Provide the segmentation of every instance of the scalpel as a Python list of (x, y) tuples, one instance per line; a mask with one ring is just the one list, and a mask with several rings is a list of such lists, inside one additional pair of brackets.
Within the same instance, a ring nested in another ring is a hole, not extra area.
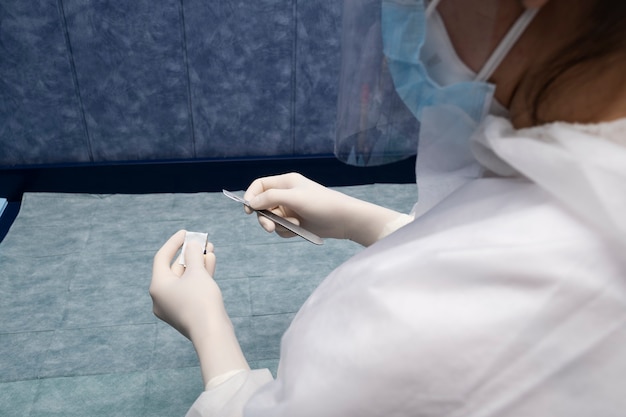
[(320, 237), (305, 229), (273, 213), (267, 210), (256, 210), (251, 207), (248, 201), (229, 191), (223, 190), (224, 195), (225, 195), (231, 199), (245, 205), (252, 210), (260, 214), (294, 233), (311, 242), (318, 245), (322, 245), (323, 241)]

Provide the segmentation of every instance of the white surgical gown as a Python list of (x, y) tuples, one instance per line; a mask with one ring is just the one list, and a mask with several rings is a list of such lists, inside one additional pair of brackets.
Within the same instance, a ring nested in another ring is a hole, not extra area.
[[(515, 131), (506, 119), (491, 117), (485, 121), (473, 145), (474, 154), (485, 170), (482, 176), (460, 180), (416, 220), (358, 254), (330, 274), (304, 304), (282, 339), (280, 364), (276, 381), (265, 371), (244, 372), (203, 393), (190, 410), (191, 416), (304, 417), (424, 416), (443, 417), (623, 416), (626, 409), (626, 138), (626, 119), (599, 125), (553, 124)], [(433, 175), (425, 190), (437, 190), (437, 177)]]

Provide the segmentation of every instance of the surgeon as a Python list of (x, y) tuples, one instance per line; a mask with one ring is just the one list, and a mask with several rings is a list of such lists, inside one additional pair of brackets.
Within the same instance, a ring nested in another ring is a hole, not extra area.
[[(344, 2), (343, 58), (336, 153), (339, 158), (357, 165), (381, 164), (417, 153), (418, 202), (411, 213), (403, 214), (343, 195), (294, 173), (258, 179), (252, 183), (244, 195), (254, 209), (269, 209), (324, 237), (355, 240), (367, 248), (331, 273), (305, 302), (284, 335), (276, 380), (267, 370), (251, 370), (243, 356), (213, 277), (216, 262), (210, 244), (205, 255), (200, 244), (189, 244), (186, 268), (172, 261), (184, 240), (185, 231), (177, 233), (156, 253), (151, 290), (155, 313), (190, 339), (198, 353), (206, 389), (189, 410), (188, 416), (306, 417), (397, 416), (519, 417), (524, 416), (623, 416), (626, 405), (623, 382), (626, 378), (626, 2), (607, 0), (382, 0), (352, 0)], [(261, 227), (287, 237), (291, 234), (261, 217)]]

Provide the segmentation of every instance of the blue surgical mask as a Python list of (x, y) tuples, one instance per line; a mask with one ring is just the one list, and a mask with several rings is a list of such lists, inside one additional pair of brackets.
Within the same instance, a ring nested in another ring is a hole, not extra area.
[(382, 29), (383, 49), (396, 91), (406, 105), (420, 122), (416, 169), (419, 199), (414, 211), (416, 217), (427, 211), (438, 201), (472, 179), (482, 175), (482, 168), (475, 159), (471, 151), (470, 140), (483, 118), (496, 107), (494, 97), (495, 86), (487, 81), (535, 15), (537, 10), (526, 10), (505, 36), (478, 74), (474, 74), (457, 56), (443, 24), (435, 13), (436, 1), (431, 2), (427, 11), (422, 0), (382, 0)]
[[(469, 69), (457, 55), (441, 19), (436, 12), (437, 0), (430, 1), (427, 8), (423, 0), (344, 0), (342, 31), (342, 64), (340, 82), (335, 154), (340, 160), (355, 165), (368, 166), (389, 163), (415, 155), (422, 146), (460, 147), (447, 143), (452, 137), (463, 144), (488, 112), (506, 115), (507, 111), (493, 99), (495, 86), (487, 81), (537, 11), (528, 9), (517, 21), (478, 74)], [(449, 158), (450, 164), (455, 165), (454, 158)]]
[(536, 14), (537, 9), (527, 9), (517, 21), (496, 49), (478, 74), (473, 73), (458, 57), (449, 39), (443, 24), (435, 9), (439, 1), (432, 1), (426, 9), (423, 1), (383, 0), (381, 12), (383, 49), (396, 90), (404, 102), (418, 119), (423, 122), (423, 110), (428, 107), (434, 107), (442, 105), (455, 107), (475, 122), (480, 122), (493, 106), (493, 97), (496, 86), (486, 81), (504, 58)]

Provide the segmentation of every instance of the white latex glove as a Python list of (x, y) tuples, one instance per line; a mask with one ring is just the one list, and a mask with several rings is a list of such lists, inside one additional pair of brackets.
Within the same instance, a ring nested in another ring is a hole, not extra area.
[[(363, 245), (368, 246), (387, 234), (412, 220), (410, 217), (389, 209), (366, 202), (327, 188), (297, 173), (292, 173), (256, 179), (248, 188), (244, 197), (254, 209), (267, 209), (307, 229), (321, 237), (327, 238), (350, 239)], [(263, 228), (269, 232), (276, 231), (281, 237), (290, 237), (295, 235), (264, 217), (258, 216), (259, 222)]]
[(198, 242), (188, 241), (185, 253), (186, 267), (173, 261), (176, 254), (183, 244), (186, 233), (183, 229), (172, 236), (161, 248), (154, 257), (153, 274), (149, 292), (153, 301), (153, 311), (156, 316), (169, 324), (186, 337), (191, 340), (198, 355), (205, 386), (212, 379), (237, 370), (245, 370), (249, 368), (235, 335), (233, 327), (225, 309), (221, 292), (213, 278), (216, 262), (212, 244), (207, 244), (205, 256), (204, 249)]

